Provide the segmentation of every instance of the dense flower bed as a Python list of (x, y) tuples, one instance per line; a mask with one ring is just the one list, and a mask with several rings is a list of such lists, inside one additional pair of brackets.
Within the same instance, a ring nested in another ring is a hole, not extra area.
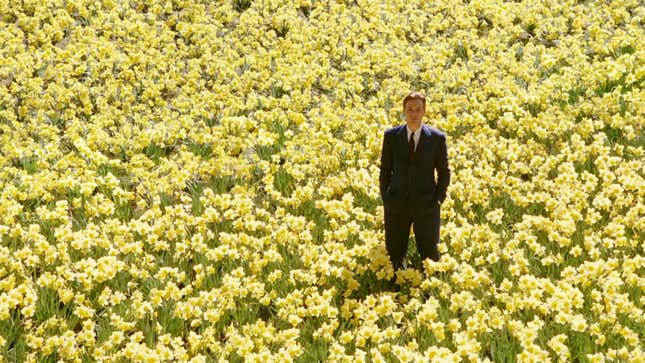
[[(645, 357), (645, 250), (645, 173), (644, 152), (645, 6), (640, 1), (329, 1), (301, 0), (163, 1), (11, 0), (0, 3), (0, 349), (5, 361), (302, 361), (403, 361), (642, 362)], [(378, 169), (383, 130), (401, 123), (401, 100), (409, 90), (422, 90), (429, 98), (426, 122), (447, 132), (452, 181), (442, 212), (442, 260), (421, 264), (412, 249), (399, 293), (384, 288), (392, 273), (384, 247)]]

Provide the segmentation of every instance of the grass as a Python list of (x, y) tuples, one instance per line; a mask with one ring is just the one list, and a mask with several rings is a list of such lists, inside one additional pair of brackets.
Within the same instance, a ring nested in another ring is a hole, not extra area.
[(485, 357), (489, 358), (494, 362), (506, 363), (507, 362), (515, 362), (517, 354), (521, 352), (522, 348), (519, 342), (506, 328), (483, 335), (484, 336), (479, 340)]
[(251, 6), (252, 2), (252, 0), (232, 0), (233, 8), (237, 11), (242, 12), (246, 10)]
[(12, 161), (13, 166), (20, 169), (25, 170), (29, 174), (33, 174), (38, 171), (38, 167), (37, 162), (38, 160), (36, 156), (24, 156), (19, 158), (14, 158)]
[(223, 175), (221, 176), (214, 177), (209, 180), (205, 181), (206, 186), (212, 190), (217, 194), (228, 193), (232, 188), (240, 183), (240, 180), (233, 176), (227, 175)]
[(3, 320), (0, 321), (0, 329), (1, 335), (6, 341), (5, 345), (2, 349), (2, 356), (6, 362), (17, 362), (24, 361), (28, 348), (26, 343), (25, 332), (22, 327), (21, 320), (21, 316), (20, 312), (14, 310), (9, 319)]
[(274, 188), (280, 192), (283, 196), (287, 197), (291, 196), (291, 194), (295, 188), (294, 184), (295, 180), (284, 167), (280, 167), (276, 173), (274, 181)]
[(188, 148), (191, 152), (197, 156), (201, 157), (203, 159), (209, 159), (212, 155), (213, 151), (213, 147), (211, 143), (203, 143), (189, 142), (188, 144)]
[(174, 150), (176, 146), (168, 145), (159, 145), (155, 143), (151, 143), (151, 144), (147, 146), (143, 149), (143, 153), (151, 160), (157, 165), (159, 165), (162, 157), (165, 158), (169, 156)]

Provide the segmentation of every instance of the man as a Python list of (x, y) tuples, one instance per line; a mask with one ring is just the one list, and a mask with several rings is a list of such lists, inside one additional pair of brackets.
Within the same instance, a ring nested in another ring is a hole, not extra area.
[[(383, 201), (386, 248), (395, 271), (403, 267), (406, 254), (411, 224), (413, 226), (417, 247), (422, 261), (427, 258), (438, 261), (440, 257), (438, 249), (440, 226), (440, 208), (447, 195), (447, 188), (450, 182), (450, 173), (445, 133), (422, 123), (426, 108), (425, 96), (418, 92), (412, 92), (403, 99), (403, 108), (406, 124), (391, 128), (384, 132), (379, 180), (380, 184), (380, 193)], [(435, 180), (435, 169), (438, 175)]]

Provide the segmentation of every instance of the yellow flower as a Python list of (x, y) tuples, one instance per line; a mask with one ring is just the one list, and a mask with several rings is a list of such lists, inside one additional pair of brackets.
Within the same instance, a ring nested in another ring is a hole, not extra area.
[(547, 344), (556, 354), (561, 360), (569, 360), (571, 356), (570, 352), (566, 344), (567, 336), (563, 334), (559, 334), (551, 338), (547, 343)]

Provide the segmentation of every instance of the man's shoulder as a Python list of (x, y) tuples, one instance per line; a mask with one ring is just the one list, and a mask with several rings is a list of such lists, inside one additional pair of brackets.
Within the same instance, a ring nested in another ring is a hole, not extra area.
[(447, 137), (446, 136), (446, 133), (442, 131), (435, 127), (427, 125), (424, 125), (424, 129), (425, 128), (427, 133), (431, 136), (437, 136), (443, 138)]
[(404, 125), (400, 125), (392, 127), (388, 129), (383, 133), (386, 135), (390, 135), (398, 133), (401, 129), (406, 127), (405, 123)]

